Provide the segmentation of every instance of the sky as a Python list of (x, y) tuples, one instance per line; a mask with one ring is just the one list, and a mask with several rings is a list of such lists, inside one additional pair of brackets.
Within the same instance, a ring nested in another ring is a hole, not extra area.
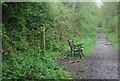
[(96, 0), (96, 4), (98, 8), (102, 8), (101, 7), (103, 4), (101, 0)]

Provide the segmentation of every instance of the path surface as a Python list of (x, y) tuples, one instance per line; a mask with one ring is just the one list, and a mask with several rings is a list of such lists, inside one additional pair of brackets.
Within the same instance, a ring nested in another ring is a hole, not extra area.
[(58, 62), (59, 65), (62, 66), (68, 66), (64, 69), (68, 71), (73, 75), (71, 76), (75, 79), (118, 79), (118, 52), (114, 49), (113, 45), (106, 37), (103, 31), (101, 30), (103, 29), (99, 29), (98, 36), (96, 42), (96, 46), (93, 52), (93, 54), (88, 55), (90, 56), (85, 56), (83, 61), (76, 63), (69, 63), (70, 61), (70, 59), (65, 59)]

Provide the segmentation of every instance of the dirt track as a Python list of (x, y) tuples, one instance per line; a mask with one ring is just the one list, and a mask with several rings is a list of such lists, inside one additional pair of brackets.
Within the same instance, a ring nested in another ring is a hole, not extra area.
[(96, 40), (96, 46), (93, 52), (93, 53), (88, 56), (85, 56), (83, 60), (83, 61), (76, 63), (68, 63), (72, 60), (68, 59), (65, 59), (58, 62), (59, 65), (62, 66), (68, 66), (65, 69), (71, 73), (73, 78), (76, 79), (118, 79), (118, 53), (113, 46), (113, 45), (106, 37), (103, 31), (101, 30), (103, 29), (99, 29), (98, 36)]

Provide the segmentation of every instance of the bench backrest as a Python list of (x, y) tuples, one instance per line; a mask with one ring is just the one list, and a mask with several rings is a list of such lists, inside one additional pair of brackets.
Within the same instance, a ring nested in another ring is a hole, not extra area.
[(69, 44), (71, 48), (74, 48), (74, 44), (73, 40), (68, 40)]

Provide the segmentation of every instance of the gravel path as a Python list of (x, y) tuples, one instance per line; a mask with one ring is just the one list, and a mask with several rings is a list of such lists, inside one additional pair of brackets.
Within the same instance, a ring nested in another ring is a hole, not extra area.
[[(72, 62), (70, 64), (70, 61), (72, 60), (68, 59), (61, 60), (57, 63), (61, 66), (68, 66), (64, 69), (68, 71), (73, 75), (71, 76), (75, 79), (118, 79), (118, 54), (117, 50), (114, 49), (113, 45), (106, 37), (103, 31), (101, 30), (103, 29), (99, 29), (98, 36), (96, 42), (96, 46), (92, 54), (88, 55), (90, 56), (85, 56), (83, 60), (79, 62), (72, 63)], [(72, 61), (76, 61), (74, 60), (73, 60)]]

